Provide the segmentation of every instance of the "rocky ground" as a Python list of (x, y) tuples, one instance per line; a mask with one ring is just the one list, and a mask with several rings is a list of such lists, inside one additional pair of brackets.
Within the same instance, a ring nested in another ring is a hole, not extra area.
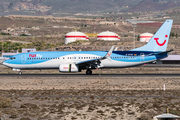
[[(159, 78), (155, 77), (151, 78), (147, 77), (137, 77), (133, 78), (129, 77), (116, 77), (108, 78), (96, 77), (92, 78), (86, 77), (79, 77), (75, 78), (65, 77), (24, 77), (18, 76), (13, 78), (11, 77), (0, 77), (0, 115), (3, 120), (12, 120), (10, 119), (19, 120), (112, 120), (152, 120), (153, 116), (160, 114), (165, 113), (167, 108), (169, 108), (171, 113), (178, 115), (180, 115), (179, 105), (180, 95), (180, 77), (164, 77)], [(166, 84), (166, 91), (163, 91), (163, 85)]]
[[(178, 66), (170, 67), (152, 67), (142, 66), (138, 67), (121, 69), (114, 69), (94, 70), (93, 73), (100, 75), (97, 77), (89, 77), (87, 76), (71, 78), (73, 77), (30, 77), (24, 76), (6, 77), (0, 76), (0, 115), (2, 120), (55, 120), (105, 120), (152, 120), (153, 116), (165, 113), (167, 108), (169, 108), (171, 114), (180, 115), (180, 91), (180, 77), (128, 77), (128, 74), (180, 74), (180, 69)], [(36, 70), (24, 70), (23, 74), (62, 74), (57, 70), (44, 70), (40, 71)], [(6, 67), (0, 65), (0, 74), (15, 74), (17, 73)], [(101, 74), (127, 74), (127, 77), (101, 77)], [(163, 90), (164, 83), (166, 86), (166, 91)], [(81, 74), (86, 74), (83, 70)]]

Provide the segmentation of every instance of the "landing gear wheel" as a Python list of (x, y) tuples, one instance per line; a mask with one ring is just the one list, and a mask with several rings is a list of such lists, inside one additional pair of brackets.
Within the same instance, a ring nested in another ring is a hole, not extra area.
[(87, 75), (91, 75), (92, 73), (92, 72), (89, 68), (86, 72)]
[(23, 73), (20, 71), (19, 74), (20, 75)]

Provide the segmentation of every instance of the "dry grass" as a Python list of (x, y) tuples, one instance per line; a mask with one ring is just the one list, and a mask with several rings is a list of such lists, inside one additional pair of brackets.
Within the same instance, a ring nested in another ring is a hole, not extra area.
[(11, 99), (10, 99), (6, 97), (1, 97), (0, 95), (0, 108), (8, 108), (12, 106), (12, 104)]

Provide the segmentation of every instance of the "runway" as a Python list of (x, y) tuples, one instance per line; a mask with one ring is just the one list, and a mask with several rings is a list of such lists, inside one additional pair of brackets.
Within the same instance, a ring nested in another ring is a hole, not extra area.
[(72, 74), (74, 73), (70, 74), (69, 73), (65, 74), (21, 74), (23, 75), (15, 74), (0, 74), (0, 77), (13, 77), (11, 78), (16, 77), (56, 77), (61, 78), (61, 77), (65, 78), (63, 77), (70, 78), (75, 78), (82, 77), (93, 78), (102, 77), (106, 78), (119, 77), (167, 77), (165, 78), (170, 77), (180, 77), (180, 74), (94, 74), (90, 75), (82, 74)]
[[(172, 95), (128, 95), (130, 96), (126, 95), (116, 96), (100, 95), (101, 96), (97, 95), (93, 97), (98, 98), (105, 98), (103, 97), (110, 98), (175, 98), (179, 99), (180, 97), (180, 96)], [(56, 97), (61, 98), (89, 98), (92, 96), (88, 95), (84, 95), (86, 96), (80, 95), (33, 95), (33, 97), (43, 98), (47, 97), (52, 98), (58, 98)], [(5, 95), (2, 97), (14, 97), (25, 98), (32, 97), (32, 95), (17, 95), (19, 96), (11, 95)]]

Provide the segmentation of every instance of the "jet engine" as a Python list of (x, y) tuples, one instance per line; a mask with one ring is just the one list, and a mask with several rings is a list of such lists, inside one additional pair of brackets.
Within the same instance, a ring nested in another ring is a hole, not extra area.
[(74, 64), (60, 64), (59, 69), (60, 72), (80, 72), (79, 66)]

